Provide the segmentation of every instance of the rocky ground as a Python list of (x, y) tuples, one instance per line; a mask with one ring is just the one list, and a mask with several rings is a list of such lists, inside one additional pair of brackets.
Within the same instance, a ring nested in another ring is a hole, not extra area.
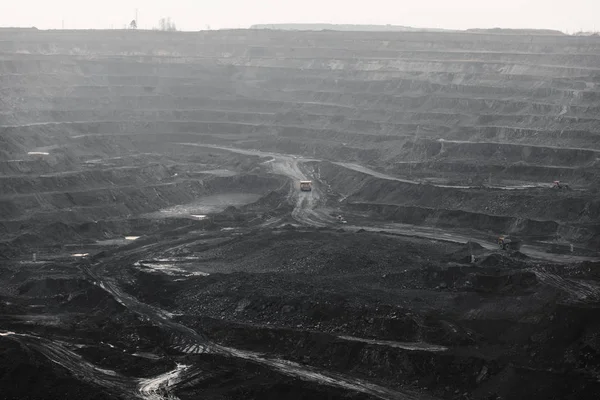
[[(600, 41), (593, 37), (573, 37), (550, 32), (313, 32), (256, 30), (185, 33), (126, 31), (65, 31), (5, 30), (0, 41), (0, 383), (0, 398), (291, 399), (593, 399), (600, 388), (600, 335), (597, 320), (600, 298), (599, 158)], [(494, 240), (502, 233), (523, 239), (520, 252), (500, 251)], [(299, 191), (300, 179), (314, 181), (312, 192)], [(554, 179), (569, 184), (570, 189), (551, 189)]]

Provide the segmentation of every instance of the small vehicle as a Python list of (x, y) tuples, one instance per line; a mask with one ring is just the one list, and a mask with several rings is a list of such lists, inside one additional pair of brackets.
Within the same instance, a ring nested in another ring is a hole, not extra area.
[(556, 180), (557, 181), (553, 181), (553, 184), (552, 189), (556, 189), (560, 190), (562, 189), (571, 190), (571, 189), (568, 184), (562, 183), (560, 181)]
[(300, 190), (303, 191), (312, 191), (312, 181), (300, 181)]
[(346, 224), (347, 222), (343, 217), (342, 215), (339, 215), (335, 218), (337, 218), (338, 223)]
[(516, 251), (520, 250), (522, 244), (521, 240), (507, 236), (503, 235), (498, 238), (498, 244), (500, 248), (500, 249), (508, 251), (509, 250)]

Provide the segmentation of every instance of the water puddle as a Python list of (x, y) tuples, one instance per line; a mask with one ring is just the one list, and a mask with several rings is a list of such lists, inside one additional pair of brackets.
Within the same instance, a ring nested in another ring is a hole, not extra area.
[(74, 253), (76, 254), (71, 254), (72, 257), (76, 257), (81, 258), (89, 256), (89, 253)]
[(166, 208), (159, 211), (148, 214), (150, 218), (189, 217), (206, 216), (207, 214), (220, 212), (231, 206), (238, 206), (252, 203), (258, 200), (261, 196), (257, 194), (245, 193), (231, 193), (208, 196), (204, 197), (192, 203)]
[(49, 153), (48, 152), (44, 152), (33, 151), (31, 152), (26, 153), (29, 155), (49, 155)]
[(136, 240), (140, 238), (140, 236), (125, 236), (125, 240), (132, 241)]

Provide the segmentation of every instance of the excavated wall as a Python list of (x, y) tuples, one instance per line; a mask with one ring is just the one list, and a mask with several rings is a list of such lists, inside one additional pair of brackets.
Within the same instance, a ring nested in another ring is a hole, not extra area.
[[(5, 225), (33, 217), (44, 221), (63, 220), (74, 223), (140, 215), (158, 207), (184, 204), (205, 193), (189, 172), (204, 170), (181, 143), (210, 144), (297, 154), (334, 162), (356, 162), (396, 178), (427, 183), (474, 186), (463, 189), (424, 186), (356, 177), (356, 173), (323, 164), (322, 178), (356, 207), (383, 206), (401, 220), (410, 219), (406, 207), (423, 207), (424, 221), (441, 221), (450, 226), (499, 231), (516, 226), (524, 232), (580, 232), (565, 239), (592, 238), (598, 216), (596, 195), (599, 179), (600, 130), (599, 43), (595, 38), (560, 35), (502, 34), (487, 32), (400, 32), (394, 33), (243, 31), (188, 33), (134, 32), (84, 32), (4, 31), (0, 46), (0, 172), (0, 218)], [(553, 180), (567, 180), (581, 191), (559, 193), (534, 187), (550, 186)], [(493, 188), (518, 186), (533, 188), (509, 192)]]

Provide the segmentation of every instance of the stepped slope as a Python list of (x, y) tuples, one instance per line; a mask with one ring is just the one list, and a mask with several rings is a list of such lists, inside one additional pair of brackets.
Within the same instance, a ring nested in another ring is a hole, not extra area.
[[(195, 172), (208, 169), (193, 162), (194, 153), (177, 147), (176, 143), (208, 143), (301, 155), (333, 162), (354, 162), (396, 179), (438, 184), (436, 191), (415, 195), (413, 188), (394, 180), (371, 179), (369, 190), (356, 186), (357, 171), (322, 168), (322, 178), (342, 191), (348, 203), (425, 207), (462, 213), (467, 226), (473, 213), (491, 218), (525, 221), (524, 225), (544, 225), (548, 230), (539, 234), (593, 249), (598, 246), (600, 131), (600, 42), (596, 38), (515, 32), (510, 35), (484, 31), (456, 32), (303, 32), (258, 30), (190, 33), (115, 31), (88, 31), (84, 32), (19, 30), (3, 32), (0, 42), (0, 171), (0, 224), (6, 226), (35, 217), (34, 225), (63, 220), (74, 208), (82, 211), (67, 220), (78, 223), (114, 218), (129, 218), (170, 206), (187, 203), (200, 192)], [(547, 189), (554, 180), (568, 181), (576, 190), (563, 194)], [(110, 205), (109, 198), (121, 199), (119, 207)], [(189, 174), (176, 176), (176, 168)]]
[[(0, 30), (0, 384), (10, 398), (48, 397), (174, 399), (211, 398), (244, 399), (596, 399), (600, 384), (600, 339), (597, 318), (600, 301), (600, 40), (545, 31), (389, 32), (240, 30), (191, 33), (128, 31)], [(496, 239), (502, 233), (522, 238), (521, 251), (500, 251)], [(312, 192), (299, 191), (299, 180), (313, 180)], [(571, 189), (550, 188), (556, 179)]]

